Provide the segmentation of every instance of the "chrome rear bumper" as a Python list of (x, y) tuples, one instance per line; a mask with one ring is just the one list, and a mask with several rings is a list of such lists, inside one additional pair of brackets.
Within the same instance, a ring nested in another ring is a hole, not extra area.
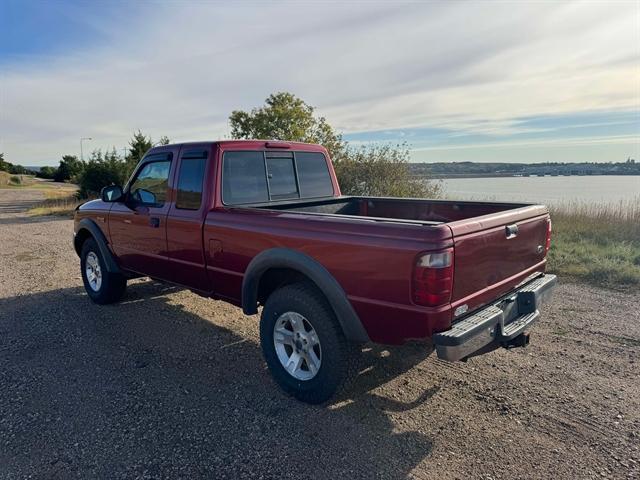
[(445, 360), (454, 361), (461, 360), (502, 346), (509, 348), (516, 346), (525, 346), (528, 342), (528, 337), (525, 333), (540, 316), (538, 308), (540, 304), (548, 300), (557, 282), (557, 276), (549, 274), (544, 274), (519, 288), (507, 297), (470, 314), (453, 324), (451, 329), (434, 335), (433, 340), (438, 357)]

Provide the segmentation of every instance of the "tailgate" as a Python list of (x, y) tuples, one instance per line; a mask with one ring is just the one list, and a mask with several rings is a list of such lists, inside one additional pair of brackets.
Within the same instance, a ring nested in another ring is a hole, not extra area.
[(536, 271), (543, 271), (546, 252), (545, 246), (549, 222), (548, 210), (542, 206), (529, 206), (516, 209), (455, 222), (449, 224), (453, 234), (455, 251), (454, 284), (452, 299), (453, 306), (468, 305), (462, 310), (472, 310), (489, 302), (513, 289), (524, 279)]

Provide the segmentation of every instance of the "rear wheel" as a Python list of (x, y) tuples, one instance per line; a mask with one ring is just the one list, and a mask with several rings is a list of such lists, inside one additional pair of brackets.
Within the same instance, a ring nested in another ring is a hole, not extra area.
[(81, 273), (85, 289), (92, 301), (98, 304), (107, 304), (115, 302), (121, 299), (124, 294), (126, 287), (126, 279), (122, 274), (108, 272), (102, 255), (95, 240), (91, 238), (84, 242), (81, 251)]
[(262, 313), (260, 328), (261, 345), (266, 362), (275, 380), (285, 392), (304, 402), (314, 404), (322, 403), (332, 397), (350, 375), (350, 357), (355, 349), (345, 338), (333, 311), (322, 294), (312, 285), (301, 283), (284, 286), (269, 296)]

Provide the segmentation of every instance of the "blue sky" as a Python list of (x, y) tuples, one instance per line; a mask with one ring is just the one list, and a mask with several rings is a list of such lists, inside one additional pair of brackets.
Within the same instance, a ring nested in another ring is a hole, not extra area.
[(136, 28), (148, 7), (142, 2), (105, 1), (101, 0), (90, 1), (44, 0), (35, 1), (29, 0), (1, 0), (0, 5), (0, 20), (2, 40), (0, 44), (0, 67), (11, 68), (16, 65), (33, 63), (54, 58), (63, 58), (66, 54), (107, 45), (112, 39), (111, 26), (117, 23), (122, 27)]
[(379, 2), (174, 2), (26, 1), (0, 0), (0, 149), (9, 161), (30, 165), (55, 164), (62, 154), (79, 152), (79, 137), (92, 137), (86, 148), (123, 148), (136, 128), (156, 138), (166, 134), (174, 141), (224, 138), (230, 134), (226, 119), (232, 110), (258, 107), (270, 93), (287, 89), (311, 104), (355, 145), (373, 142), (407, 142), (414, 161), (617, 161), (640, 156), (640, 4), (636, 2)]

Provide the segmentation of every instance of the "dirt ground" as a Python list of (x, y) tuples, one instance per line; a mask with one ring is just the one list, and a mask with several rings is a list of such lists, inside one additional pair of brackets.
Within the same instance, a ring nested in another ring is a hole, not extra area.
[(0, 477), (4, 479), (33, 478), (328, 478), (512, 479), (640, 478), (640, 319), (637, 295), (617, 293), (562, 282), (535, 329), (529, 348), (497, 352), (452, 365), (438, 360), (424, 344), (397, 348), (371, 347), (363, 351), (362, 371), (352, 387), (331, 405), (318, 407), (304, 405), (282, 394), (268, 375), (258, 344), (257, 317), (246, 317), (234, 307), (144, 279), (132, 282), (123, 303), (103, 307), (92, 304), (83, 291), (78, 260), (71, 246), (72, 222), (68, 219), (27, 217), (19, 210), (40, 196), (30, 196), (27, 190), (0, 190)]

